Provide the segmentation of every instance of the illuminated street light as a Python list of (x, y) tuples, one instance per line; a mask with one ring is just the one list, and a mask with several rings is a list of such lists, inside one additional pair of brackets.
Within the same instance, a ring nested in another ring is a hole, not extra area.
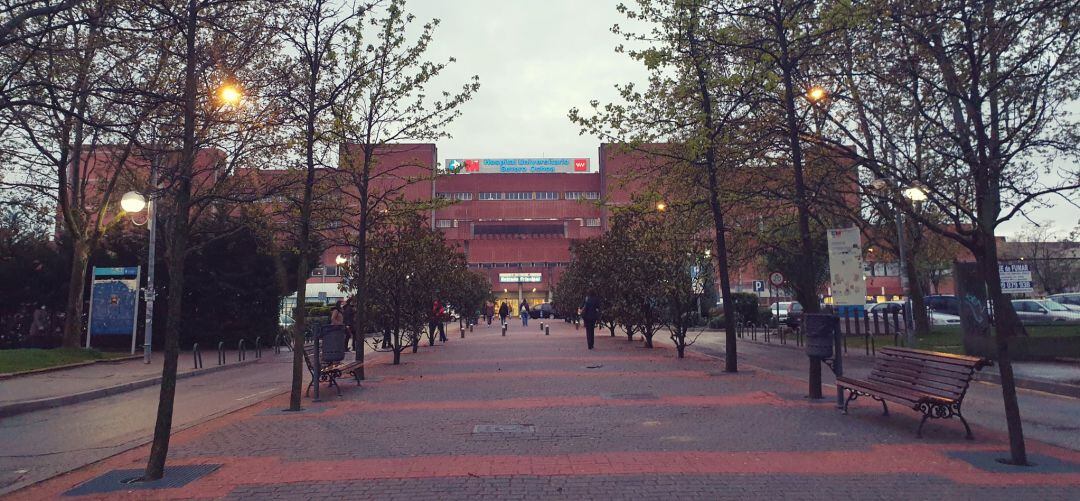
[(238, 106), (243, 97), (243, 92), (241, 88), (234, 84), (223, 84), (218, 91), (218, 96), (222, 104), (230, 106)]
[(914, 202), (922, 202), (928, 199), (925, 190), (918, 186), (914, 186), (903, 190), (904, 197)]
[(667, 207), (666, 203), (662, 202), (657, 202), (656, 207), (657, 211), (661, 212), (665, 211)]
[(822, 86), (816, 85), (810, 88), (807, 92), (806, 96), (808, 100), (814, 103), (820, 102), (824, 100), (829, 96), (827, 92)]
[(348, 262), (348, 258), (342, 255), (338, 254), (335, 258), (335, 263), (340, 266), (345, 264)]
[(120, 202), (121, 207), (125, 212), (132, 213), (137, 213), (142, 211), (146, 205), (146, 199), (139, 193), (131, 190), (123, 195)]

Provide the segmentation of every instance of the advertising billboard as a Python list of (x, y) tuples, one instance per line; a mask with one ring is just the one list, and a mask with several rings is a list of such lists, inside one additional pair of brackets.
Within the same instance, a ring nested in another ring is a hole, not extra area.
[(92, 268), (92, 281), (86, 347), (90, 348), (92, 336), (132, 336), (132, 354), (135, 348), (136, 323), (138, 314), (140, 275), (140, 267)]
[(861, 236), (858, 228), (851, 228), (831, 229), (827, 230), (830, 276), (830, 282), (834, 305), (855, 305), (862, 306), (865, 302), (866, 289), (863, 274)]

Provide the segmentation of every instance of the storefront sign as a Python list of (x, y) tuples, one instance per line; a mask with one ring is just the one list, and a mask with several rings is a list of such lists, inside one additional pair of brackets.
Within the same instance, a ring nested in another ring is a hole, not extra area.
[(452, 159), (447, 161), (447, 172), (460, 174), (485, 173), (589, 173), (589, 158), (512, 158), (510, 159)]
[(518, 283), (541, 282), (541, 273), (499, 273), (499, 281), (502, 283)]

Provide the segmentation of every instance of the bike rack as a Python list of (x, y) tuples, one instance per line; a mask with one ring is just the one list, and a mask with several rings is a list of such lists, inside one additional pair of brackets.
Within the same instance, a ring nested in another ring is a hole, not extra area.
[(256, 337), (255, 344), (255, 358), (257, 359), (261, 358), (261, 337)]
[(226, 362), (225, 358), (224, 345), (224, 341), (220, 341), (218, 347), (218, 365), (224, 365)]
[(199, 369), (203, 368), (203, 365), (198, 343), (193, 343), (192, 353), (193, 357), (194, 369)]
[(241, 339), (238, 343), (238, 361), (244, 361), (246, 358), (245, 344), (245, 340)]

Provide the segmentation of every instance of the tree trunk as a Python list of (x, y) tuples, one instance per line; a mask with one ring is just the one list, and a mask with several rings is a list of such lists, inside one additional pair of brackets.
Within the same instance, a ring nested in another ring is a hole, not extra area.
[(87, 270), (89, 261), (89, 246), (84, 241), (77, 241), (76, 237), (72, 234), (72, 252), (68, 294), (62, 344), (66, 348), (80, 348), (83, 326), (83, 318)]
[(806, 259), (801, 270), (793, 277), (795, 293), (804, 313), (818, 313), (820, 309), (817, 294), (813, 264), (814, 251), (809, 226), (810, 212), (806, 192), (798, 113), (795, 102), (796, 93), (793, 78), (795, 64), (790, 58), (786, 30), (791, 28), (782, 22), (774, 26), (781, 50), (781, 56), (778, 62), (782, 75), (783, 87), (783, 104), (785, 113), (787, 138), (791, 153), (794, 187), (794, 201), (797, 211), (801, 258)]
[[(915, 260), (915, 251), (913, 248), (909, 253), (905, 272), (907, 276), (909, 287), (909, 296), (911, 304), (911, 313), (913, 320), (916, 338), (930, 334), (930, 324), (925, 303), (925, 295), (923, 290)], [(911, 346), (912, 349), (917, 346)]]
[(1026, 449), (1019, 406), (1016, 394), (1016, 388), (1008, 342), (1010, 338), (1024, 330), (1009, 300), (1004, 297), (1001, 291), (996, 245), (993, 235), (984, 235), (980, 255), (976, 256), (987, 286), (988, 298), (992, 301), (995, 318), (995, 343), (997, 350), (997, 362), (1000, 376), (1010, 447), (1010, 460), (1013, 465), (1027, 465)]
[(184, 101), (183, 145), (176, 185), (175, 212), (172, 219), (173, 231), (167, 255), (169, 270), (169, 282), (165, 339), (164, 362), (153, 441), (143, 480), (158, 480), (162, 478), (169, 447), (174, 404), (184, 288), (184, 267), (188, 242), (191, 181), (195, 154), (196, 66), (196, 39), (198, 15), (198, 6), (195, 0), (188, 0), (185, 24), (186, 47)]

